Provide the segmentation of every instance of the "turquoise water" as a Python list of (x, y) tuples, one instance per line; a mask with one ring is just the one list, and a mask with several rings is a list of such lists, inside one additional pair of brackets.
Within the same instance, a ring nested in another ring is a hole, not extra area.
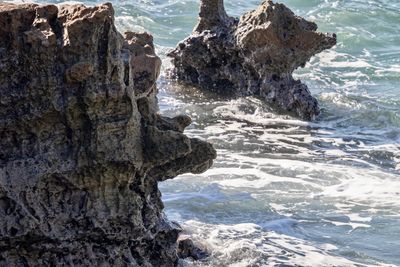
[[(232, 100), (201, 92), (193, 88), (175, 84), (161, 76), (159, 84), (159, 100), (161, 112), (167, 115), (188, 114), (195, 120), (186, 134), (209, 140), (218, 150), (219, 156), (213, 168), (201, 175), (185, 175), (160, 185), (168, 217), (181, 223), (188, 235), (210, 252), (211, 256), (203, 262), (181, 262), (186, 266), (400, 266), (400, 1), (378, 0), (284, 0), (286, 4), (297, 14), (317, 22), (321, 31), (336, 32), (338, 36), (337, 46), (314, 57), (306, 67), (297, 71), (296, 76), (304, 81), (319, 100), (323, 109), (320, 118), (310, 123), (276, 114), (256, 98), (243, 98)], [(131, 30), (148, 31), (152, 33), (165, 68), (171, 65), (165, 54), (192, 31), (197, 19), (198, 1), (133, 0), (129, 1), (112, 1), (116, 10), (116, 24), (120, 31)], [(257, 6), (261, 1), (226, 1), (226, 9), (230, 15), (236, 16)], [(97, 1), (84, 1), (89, 5), (99, 4)]]

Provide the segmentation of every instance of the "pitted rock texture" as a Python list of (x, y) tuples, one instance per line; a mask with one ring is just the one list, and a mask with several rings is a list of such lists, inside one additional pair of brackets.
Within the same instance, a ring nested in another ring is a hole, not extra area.
[(172, 59), (174, 66), (170, 73), (172, 77), (200, 87), (231, 95), (254, 95), (259, 96), (272, 106), (291, 113), (308, 120), (312, 119), (320, 113), (317, 100), (310, 93), (306, 85), (292, 77), (293, 71), (299, 67), (303, 67), (312, 56), (336, 44), (336, 35), (318, 33), (316, 24), (297, 16), (283, 4), (278, 4), (271, 1), (264, 1), (256, 10), (246, 13), (239, 19), (229, 17), (224, 10), (223, 0), (201, 0), (199, 20), (191, 36), (182, 41), (169, 55)]
[(152, 36), (146, 33), (127, 32), (123, 37), (114, 27), (114, 12), (110, 3), (90, 8), (80, 5), (62, 6), (27, 4), (17, 5), (0, 3), (0, 266), (174, 266), (177, 262), (177, 240), (180, 230), (179, 226), (168, 221), (163, 214), (163, 205), (157, 183), (186, 172), (200, 173), (210, 167), (216, 154), (210, 143), (186, 137), (182, 131), (191, 123), (188, 117), (165, 118), (158, 114), (156, 80), (159, 74), (161, 62), (154, 52)]

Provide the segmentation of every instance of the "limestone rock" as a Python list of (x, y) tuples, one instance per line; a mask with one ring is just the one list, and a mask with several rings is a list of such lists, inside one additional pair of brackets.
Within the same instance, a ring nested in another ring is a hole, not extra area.
[(317, 101), (310, 93), (306, 85), (292, 77), (293, 71), (299, 67), (303, 67), (312, 56), (336, 44), (336, 35), (318, 33), (316, 24), (297, 16), (283, 4), (274, 3), (270, 1), (264, 1), (256, 10), (246, 13), (239, 19), (229, 17), (224, 10), (223, 0), (201, 0), (200, 14), (199, 21), (191, 36), (182, 41), (169, 55), (172, 59), (174, 66), (170, 73), (171, 77), (196, 85), (202, 88), (214, 90), (224, 94), (241, 95), (254, 95), (259, 96), (272, 106), (299, 116), (304, 119), (312, 119), (320, 113)]
[(155, 53), (151, 34), (127, 32), (124, 37), (115, 29), (113, 8), (110, 3), (89, 8), (82, 5), (63, 6), (27, 4), (19, 5), (0, 3), (0, 266), (174, 266), (177, 262), (177, 239), (181, 229), (177, 224), (169, 222), (165, 217), (157, 183), (185, 172), (199, 173), (210, 167), (216, 155), (211, 145), (203, 141), (186, 137), (182, 132), (190, 123), (189, 117), (165, 118), (158, 114), (155, 82), (159, 74), (161, 61)]

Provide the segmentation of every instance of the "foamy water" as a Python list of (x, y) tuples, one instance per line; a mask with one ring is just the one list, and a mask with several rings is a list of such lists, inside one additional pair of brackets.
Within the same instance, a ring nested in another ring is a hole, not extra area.
[[(399, 147), (397, 141), (388, 141), (384, 133), (398, 131), (397, 127), (389, 124), (381, 129), (377, 126), (362, 130), (361, 122), (350, 124), (351, 116), (362, 116), (356, 113), (341, 117), (342, 109), (360, 109), (360, 100), (342, 101), (335, 119), (321, 119), (310, 123), (275, 114), (256, 99), (250, 98), (245, 99), (209, 101), (211, 96), (205, 96), (193, 90), (188, 98), (189, 93), (161, 97), (161, 107), (174, 106), (164, 111), (168, 115), (185, 113), (195, 117), (195, 125), (187, 131), (190, 135), (210, 141), (217, 147), (219, 156), (213, 168), (201, 175), (185, 175), (161, 185), (169, 217), (183, 223), (188, 234), (211, 251), (212, 255), (208, 261), (200, 263), (190, 263), (196, 266), (384, 266), (394, 266), (399, 263), (400, 234), (400, 204)], [(348, 98), (338, 94), (322, 100), (334, 102), (336, 97)], [(170, 94), (177, 88), (165, 86)]]
[[(400, 266), (400, 12), (400, 2), (385, 0), (281, 0), (295, 12), (317, 23), (321, 31), (337, 32), (338, 46), (314, 57), (306, 67), (296, 72), (296, 77), (306, 82), (322, 106), (322, 115), (315, 122), (304, 122), (286, 115), (279, 115), (256, 98), (243, 98), (232, 100), (173, 83), (161, 77), (159, 84), (159, 101), (162, 114), (171, 116), (184, 113), (192, 117), (194, 122), (186, 132), (190, 136), (201, 138), (213, 143), (219, 155), (212, 169), (201, 175), (183, 175), (160, 185), (168, 217), (182, 224), (186, 233), (211, 254), (210, 258), (200, 262), (182, 261), (183, 266)], [(131, 30), (148, 31), (154, 34), (156, 46), (166, 69), (170, 63), (165, 54), (190, 33), (197, 20), (198, 0), (134, 0), (129, 1), (112, 1), (116, 10), (116, 24), (120, 31)], [(229, 15), (238, 15), (254, 7), (262, 1), (241, 1), (225, 0)], [(90, 6), (99, 1), (83, 1)]]

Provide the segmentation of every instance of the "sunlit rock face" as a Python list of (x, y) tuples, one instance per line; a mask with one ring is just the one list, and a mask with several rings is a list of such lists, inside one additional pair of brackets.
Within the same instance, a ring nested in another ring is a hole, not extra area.
[(0, 3), (0, 266), (173, 266), (177, 263), (176, 242), (180, 229), (178, 225), (169, 222), (162, 213), (163, 208), (157, 183), (185, 172), (201, 173), (210, 167), (216, 155), (211, 145), (203, 141), (186, 137), (182, 132), (190, 123), (190, 117), (165, 118), (158, 114), (155, 83), (159, 74), (161, 62), (154, 51), (152, 36), (148, 34), (128, 32), (123, 37), (114, 27), (114, 13), (111, 3), (89, 8), (82, 5), (61, 6), (28, 4), (18, 5)]
[(264, 1), (257, 9), (245, 14), (239, 19), (229, 17), (224, 10), (223, 0), (202, 0), (200, 10), (198, 23), (191, 36), (182, 41), (169, 55), (172, 59), (174, 66), (170, 73), (171, 77), (193, 84), (205, 89), (215, 90), (223, 94), (242, 95), (255, 95), (259, 96), (272, 106), (308, 120), (318, 115), (320, 110), (316, 99), (312, 97), (306, 85), (292, 77), (293, 71), (299, 67), (303, 67), (312, 56), (336, 44), (336, 35), (317, 33), (317, 25), (297, 16), (283, 4), (278, 4), (271, 1)]

